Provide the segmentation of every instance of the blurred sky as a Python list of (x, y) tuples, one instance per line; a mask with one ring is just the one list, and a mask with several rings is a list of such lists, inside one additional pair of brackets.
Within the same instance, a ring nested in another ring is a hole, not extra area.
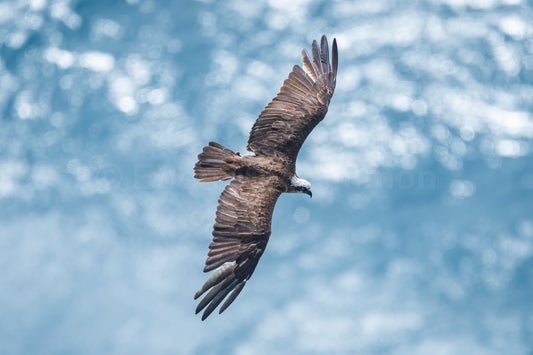
[[(533, 42), (533, 4), (531, 0), (430, 0), (426, 1), (348, 0), (109, 1), (21, 0), (0, 2), (0, 290), (0, 350), (6, 354), (270, 354), (275, 353), (400, 354), (533, 354)], [(297, 165), (298, 174), (313, 184), (313, 200), (301, 195), (282, 195), (275, 209), (272, 238), (253, 276), (235, 302), (223, 315), (213, 314), (204, 322), (194, 315), (193, 295), (208, 276), (202, 273), (218, 198), (226, 182), (200, 184), (191, 177), (197, 153), (212, 139), (244, 154), (249, 130), (260, 111), (276, 93), (294, 64), (301, 63), (300, 50), (324, 34), (339, 43), (339, 74), (329, 113), (303, 146)]]

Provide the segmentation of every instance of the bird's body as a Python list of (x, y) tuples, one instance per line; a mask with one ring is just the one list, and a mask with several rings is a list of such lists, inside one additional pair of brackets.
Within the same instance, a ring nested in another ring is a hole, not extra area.
[(253, 126), (247, 148), (255, 155), (243, 156), (211, 141), (202, 151), (195, 166), (195, 176), (202, 182), (233, 179), (220, 196), (213, 236), (204, 272), (215, 271), (196, 294), (195, 299), (210, 290), (197, 307), (196, 313), (205, 308), (202, 321), (226, 298), (220, 309), (220, 313), (226, 309), (238, 295), (253, 272), (266, 246), (271, 233), (271, 223), (274, 206), (282, 192), (299, 192), (311, 195), (310, 184), (296, 175), (296, 159), (301, 146), (314, 127), (324, 118), (335, 87), (337, 67), (337, 47), (334, 39), (332, 53), (332, 64), (330, 65), (327, 41), (323, 35), (319, 51), (317, 43), (313, 40), (311, 61), (306, 51), (302, 51), (304, 69), (295, 65), (276, 97), (266, 106)]
[(281, 192), (288, 192), (291, 184), (291, 177), (295, 175), (295, 162), (282, 156), (272, 156), (258, 155), (242, 156), (238, 153), (234, 153), (214, 142), (210, 142), (205, 148), (201, 160), (205, 166), (209, 159), (202, 159), (209, 156), (215, 149), (226, 155), (218, 159), (225, 161), (222, 170), (226, 176), (223, 177), (219, 175), (214, 176), (210, 176), (208, 171), (205, 175), (201, 172), (197, 172), (196, 176), (203, 182), (221, 180), (225, 180), (232, 177), (242, 177), (276, 176), (280, 177), (280, 188)]

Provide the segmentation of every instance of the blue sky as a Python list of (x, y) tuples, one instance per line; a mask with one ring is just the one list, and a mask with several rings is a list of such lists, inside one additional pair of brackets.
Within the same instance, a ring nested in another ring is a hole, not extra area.
[[(0, 268), (0, 348), (11, 354), (118, 354), (223, 353), (248, 354), (294, 353), (383, 354), (530, 354), (533, 350), (533, 323), (531, 294), (533, 290), (533, 159), (533, 8), (526, 0), (330, 1), (191, 1), (169, 2), (144, 0), (110, 1), (29, 0), (0, 2)], [(226, 182), (200, 184), (192, 178), (196, 156), (210, 139), (244, 154), (249, 130), (260, 111), (276, 93), (294, 64), (300, 64), (300, 50), (324, 34), (339, 43), (339, 74), (329, 113), (304, 144), (297, 165), (298, 174), (313, 184), (313, 200), (301, 195), (283, 195), (276, 205), (270, 242), (255, 272), (234, 304), (221, 316), (215, 313), (204, 322), (194, 315), (194, 294), (208, 276), (202, 273), (218, 198)]]

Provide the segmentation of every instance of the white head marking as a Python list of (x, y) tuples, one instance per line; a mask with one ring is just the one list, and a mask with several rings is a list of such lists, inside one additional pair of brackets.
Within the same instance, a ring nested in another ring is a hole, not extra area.
[(297, 175), (293, 175), (291, 179), (291, 185), (294, 187), (301, 187), (309, 190), (310, 188), (311, 190), (311, 184), (307, 181), (298, 177)]

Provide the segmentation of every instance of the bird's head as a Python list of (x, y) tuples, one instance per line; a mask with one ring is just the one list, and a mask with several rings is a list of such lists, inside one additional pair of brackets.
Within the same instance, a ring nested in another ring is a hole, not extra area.
[(294, 193), (303, 193), (307, 194), (311, 197), (312, 197), (311, 186), (311, 184), (307, 181), (298, 177), (299, 176), (295, 175), (291, 178), (291, 184), (289, 192)]

